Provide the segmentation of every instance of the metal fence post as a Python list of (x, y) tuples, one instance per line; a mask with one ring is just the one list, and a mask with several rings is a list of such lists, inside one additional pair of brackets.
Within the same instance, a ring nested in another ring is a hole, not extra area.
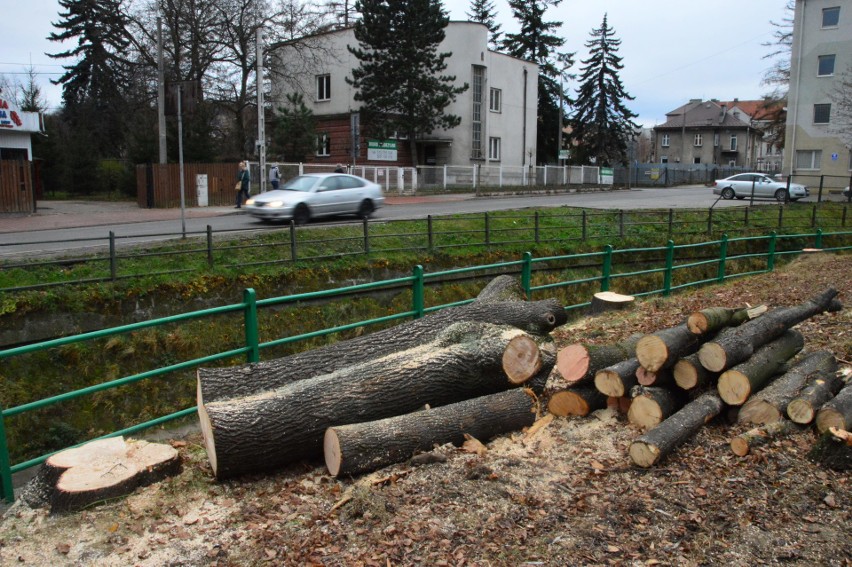
[(602, 270), (601, 284), (600, 291), (608, 291), (610, 282), (612, 263), (612, 257), (613, 249), (612, 245), (606, 245), (604, 249), (604, 256)]
[(295, 262), (297, 259), (297, 251), (296, 234), (295, 221), (291, 220), (289, 229), (290, 241), (291, 257), (291, 261)]
[(816, 226), (817, 214), (817, 209), (816, 205), (813, 205), (812, 210), (811, 226), (812, 228)]
[(243, 302), (245, 307), (244, 314), (245, 345), (249, 349), (246, 355), (246, 361), (249, 363), (259, 362), (258, 327), (256, 293), (253, 288), (246, 288), (243, 294)]
[(671, 238), (673, 233), (673, 227), (674, 211), (671, 207), (668, 211), (668, 237)]
[(534, 214), (534, 239), (536, 244), (540, 244), (540, 224), (539, 213), (537, 210)]
[(713, 214), (713, 210), (711, 207), (709, 210), (708, 208), (707, 229), (707, 234), (708, 236), (712, 236), (712, 227), (713, 219), (712, 221)]
[(822, 196), (824, 184), (824, 175), (820, 175), (820, 179), (818, 193), (818, 202), (822, 202)]
[(521, 282), (527, 300), (531, 300), (531, 281), (532, 259), (532, 253), (528, 251), (523, 253), (523, 258)]
[(747, 229), (749, 226), (749, 221), (750, 207), (745, 207), (744, 210), (744, 225)]
[(110, 273), (110, 277), (112, 280), (116, 280), (117, 272), (117, 262), (115, 246), (115, 235), (113, 231), (109, 231), (109, 255)]
[(778, 228), (781, 228), (783, 225), (783, 206), (779, 206), (778, 224)]
[(8, 442), (5, 427), (5, 420), (2, 414), (2, 407), (0, 407), (0, 484), (2, 484), (3, 497), (8, 504), (14, 502), (14, 490), (11, 469), (11, 463), (8, 450)]
[(674, 242), (670, 239), (667, 244), (666, 257), (664, 276), (663, 295), (665, 296), (669, 296), (671, 292), (673, 270), (674, 254)]
[(769, 243), (767, 259), (767, 267), (768, 271), (774, 271), (775, 263), (775, 255), (777, 238), (777, 234), (775, 231), (771, 231), (769, 239)]
[(582, 212), (582, 239), (584, 242), (587, 238), (587, 213), (584, 209)]
[(362, 222), (363, 224), (363, 231), (364, 251), (365, 255), (370, 253), (369, 232), (368, 223), (368, 219), (364, 218)]
[(486, 246), (490, 246), (490, 227), (489, 216), (488, 212), (484, 212), (484, 237)]
[(719, 262), (717, 270), (717, 280), (720, 282), (724, 281), (725, 277), (726, 269), (727, 252), (728, 248), (728, 234), (723, 234), (720, 241), (719, 258)]
[(422, 265), (416, 265), (413, 269), (413, 275), (414, 279), (412, 287), (412, 309), (414, 312), (414, 317), (417, 319), (422, 318), (424, 314), (424, 271)]
[(816, 231), (815, 238), (815, 248), (820, 249), (822, 248), (822, 237), (823, 233), (821, 229), (819, 227)]
[(213, 268), (214, 264), (213, 251), (213, 237), (211, 224), (206, 226), (207, 248), (207, 259), (209, 268)]
[(625, 229), (624, 224), (624, 219), (625, 215), (624, 210), (619, 209), (619, 236), (620, 238), (624, 238)]
[(427, 215), (427, 228), (428, 248), (429, 252), (432, 252), (434, 248), (434, 243), (433, 222), (432, 215)]

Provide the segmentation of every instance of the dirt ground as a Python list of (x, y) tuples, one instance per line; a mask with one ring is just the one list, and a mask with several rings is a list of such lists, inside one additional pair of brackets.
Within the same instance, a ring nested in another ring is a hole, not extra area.
[[(213, 566), (274, 565), (346, 566), (697, 565), (755, 566), (760, 565), (852, 566), (852, 475), (820, 468), (805, 457), (817, 438), (811, 429), (774, 441), (740, 459), (728, 448), (731, 438), (746, 429), (721, 418), (713, 421), (661, 463), (647, 470), (630, 465), (627, 447), (641, 432), (616, 411), (607, 409), (582, 418), (557, 418), (532, 435), (521, 432), (490, 441), (483, 455), (452, 446), (438, 447), (430, 464), (401, 463), (357, 479), (337, 480), (328, 475), (321, 463), (305, 464), (274, 474), (223, 482), (213, 480), (199, 433), (172, 442), (184, 458), (183, 473), (130, 495), (71, 515), (52, 516), (17, 504), (7, 511), (0, 527), (0, 565)], [(834, 286), (843, 302), (852, 304), (852, 256), (805, 255), (774, 273), (638, 303), (630, 313), (608, 313), (553, 332), (558, 345), (581, 341), (604, 343), (677, 324), (691, 311), (711, 306), (792, 305)], [(852, 308), (820, 316), (798, 325), (806, 339), (805, 352), (828, 348), (847, 366), (852, 358)]]

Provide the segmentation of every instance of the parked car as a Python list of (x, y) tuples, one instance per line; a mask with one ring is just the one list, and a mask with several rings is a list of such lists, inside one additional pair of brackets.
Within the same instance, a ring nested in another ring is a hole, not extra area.
[[(761, 173), (742, 173), (727, 178), (714, 181), (713, 194), (721, 195), (723, 199), (743, 199), (751, 196), (753, 188), (755, 198), (773, 198), (779, 201), (786, 201), (787, 181), (779, 181)], [(789, 200), (794, 201), (809, 196), (809, 190), (806, 186), (796, 183), (790, 183), (790, 191)]]
[(283, 220), (293, 220), (297, 224), (304, 224), (313, 218), (341, 215), (354, 214), (365, 219), (384, 204), (384, 197), (380, 186), (366, 179), (353, 175), (332, 173), (334, 174), (306, 174), (298, 176), (281, 185), (279, 189), (262, 193), (247, 200), (244, 208), (251, 215), (264, 221)]

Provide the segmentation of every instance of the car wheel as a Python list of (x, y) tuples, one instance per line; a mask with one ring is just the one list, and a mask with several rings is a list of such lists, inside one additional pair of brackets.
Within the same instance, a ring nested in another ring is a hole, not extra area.
[(359, 206), (357, 214), (359, 218), (366, 219), (370, 217), (374, 210), (374, 206), (371, 200), (363, 200)]
[(308, 223), (310, 219), (310, 212), (308, 208), (305, 204), (299, 204), (295, 209), (293, 215), (293, 220), (295, 224), (299, 225), (303, 225)]
[(787, 193), (786, 189), (779, 189), (775, 192), (774, 196), (777, 201), (781, 202), (785, 202), (787, 199)]
[(724, 189), (723, 189), (721, 193), (722, 198), (726, 200), (730, 200), (734, 198), (735, 194), (734, 190), (732, 188), (728, 187)]

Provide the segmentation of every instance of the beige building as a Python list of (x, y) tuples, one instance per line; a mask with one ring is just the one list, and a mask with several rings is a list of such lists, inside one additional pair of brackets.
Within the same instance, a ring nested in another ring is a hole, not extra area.
[(790, 80), (787, 111), (786, 142), (783, 171), (794, 176), (796, 181), (812, 185), (818, 184), (820, 176), (825, 176), (824, 183), (829, 189), (846, 186), (852, 173), (852, 155), (848, 141), (844, 143), (840, 133), (843, 128), (850, 129), (852, 125), (839, 125), (831, 94), (836, 88), (841, 75), (852, 72), (852, 0), (796, 0), (795, 7)]
[[(514, 166), (529, 165), (536, 155), (538, 84), (538, 65), (488, 49), (488, 30), (484, 25), (472, 22), (450, 22), (445, 31), (445, 38), (438, 48), (438, 52), (451, 52), (444, 74), (456, 76), (455, 85), (469, 84), (469, 88), (446, 108), (446, 112), (461, 117), (461, 123), (457, 128), (426, 133), (418, 137), (414, 144), (418, 165), (497, 165)], [(313, 54), (323, 54), (309, 69), (299, 63), (299, 41), (287, 42), (274, 46), (272, 64), (287, 70), (299, 69), (297, 73), (289, 73), (295, 84), (275, 83), (272, 90), (273, 106), (277, 108), (289, 92), (301, 92), (317, 120), (317, 149), (310, 161), (317, 163), (356, 163), (360, 165), (409, 166), (413, 163), (410, 141), (400, 137), (384, 140), (371, 138), (367, 124), (361, 124), (359, 112), (362, 103), (354, 100), (355, 90), (345, 80), (360, 63), (347, 49), (348, 45), (358, 47), (353, 28), (349, 27), (312, 36)]]

